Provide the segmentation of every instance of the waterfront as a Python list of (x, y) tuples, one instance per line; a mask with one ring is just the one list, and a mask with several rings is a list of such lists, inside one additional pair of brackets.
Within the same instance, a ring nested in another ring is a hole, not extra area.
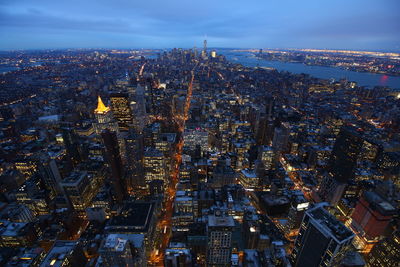
[(338, 80), (342, 78), (346, 78), (350, 81), (355, 81), (358, 85), (370, 87), (379, 86), (387, 86), (393, 88), (400, 88), (400, 77), (389, 76), (382, 74), (360, 72), (350, 71), (338, 68), (321, 66), (313, 66), (297, 63), (274, 61), (269, 61), (255, 57), (252, 53), (246, 52), (237, 52), (230, 50), (219, 50), (220, 53), (226, 56), (229, 61), (242, 64), (249, 67), (257, 67), (255, 66), (273, 68), (279, 71), (286, 71), (294, 73), (304, 73), (318, 78), (327, 79), (332, 79)]

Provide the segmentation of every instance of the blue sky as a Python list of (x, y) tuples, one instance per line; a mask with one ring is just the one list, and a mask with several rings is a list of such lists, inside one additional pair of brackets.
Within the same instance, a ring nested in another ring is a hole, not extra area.
[(400, 0), (200, 0), (67, 0), (0, 0), (0, 50), (55, 48), (161, 48), (202, 46), (202, 41), (206, 35), (210, 47), (273, 48), (322, 48), (400, 51)]

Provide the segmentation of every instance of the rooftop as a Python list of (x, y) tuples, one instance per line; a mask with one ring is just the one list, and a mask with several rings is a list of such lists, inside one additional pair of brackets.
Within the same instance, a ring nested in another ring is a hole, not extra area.
[(364, 193), (364, 197), (370, 204), (373, 209), (377, 209), (381, 213), (384, 215), (391, 215), (395, 214), (396, 210), (391, 204), (382, 198), (377, 194), (376, 193), (371, 191), (368, 191)]
[(121, 252), (122, 251), (124, 251), (128, 241), (125, 239), (120, 238), (117, 234), (112, 234), (108, 235), (103, 246), (103, 248), (109, 249)]
[(73, 172), (67, 177), (63, 179), (62, 184), (78, 184), (87, 174), (87, 172), (81, 171), (75, 171), (77, 172)]
[(348, 240), (354, 237), (354, 233), (351, 231), (326, 210), (322, 206), (317, 205), (316, 207), (310, 209), (306, 212), (313, 220), (316, 224), (319, 229), (328, 234), (335, 239), (340, 243)]
[(78, 243), (77, 241), (63, 241), (57, 240), (59, 241), (56, 241), (46, 257), (43, 261), (41, 265), (42, 266), (46, 266), (59, 267), (63, 266), (63, 263), (67, 257), (76, 247)]
[(98, 105), (94, 112), (98, 114), (103, 114), (108, 112), (109, 110), (110, 112), (110, 108), (105, 106), (105, 105), (102, 100), (100, 96), (98, 96)]
[(122, 210), (120, 215), (116, 216), (111, 219), (109, 223), (105, 229), (113, 232), (117, 231), (118, 232), (135, 232), (140, 233), (147, 232), (150, 224), (154, 209), (154, 204), (150, 202), (144, 202), (140, 203), (127, 203)]
[(217, 227), (221, 226), (222, 227), (227, 226), (231, 226), (231, 227), (235, 226), (235, 224), (232, 216), (230, 216), (222, 214), (218, 214), (218, 210), (216, 213), (217, 214), (209, 215), (208, 216), (208, 226), (213, 227)]

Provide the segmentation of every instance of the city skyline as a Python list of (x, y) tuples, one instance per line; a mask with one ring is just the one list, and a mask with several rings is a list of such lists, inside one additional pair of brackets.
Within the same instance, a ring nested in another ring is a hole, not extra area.
[(399, 267), (400, 257), (400, 98), (400, 0), (307, 0), (193, 1), (63, 0), (0, 0), (0, 128), (0, 266), (50, 267), (251, 267)]
[(301, 48), (400, 51), (400, 20), (397, 11), (400, 5), (397, 1), (353, 1), (349, 3), (341, 0), (330, 3), (286, 1), (282, 3), (274, 2), (254, 1), (246, 5), (236, 2), (220, 1), (216, 3), (209, 1), (185, 4), (180, 1), (170, 1), (166, 2), (152, 1), (133, 3), (127, 1), (99, 2), (87, 1), (80, 3), (73, 1), (45, 1), (3, 1), (0, 5), (0, 33), (5, 37), (0, 44), (0, 50), (84, 48), (162, 48), (202, 46), (202, 41), (205, 37), (213, 47), (228, 48)]
[[(0, 96), (0, 266), (72, 266), (99, 267), (129, 266), (170, 267), (252, 266), (319, 267), (354, 266), (363, 267), (398, 266), (400, 251), (399, 225), (400, 173), (400, 90), (390, 84), (364, 85), (366, 74), (393, 80), (400, 75), (399, 55), (395, 53), (340, 52), (336, 53), (303, 51), (230, 50), (225, 54), (207, 48), (205, 40), (203, 50), (174, 49), (160, 53), (148, 50), (56, 50), (1, 53), (3, 69)], [(322, 78), (246, 64), (263, 60), (345, 71), (360, 74), (357, 80)]]

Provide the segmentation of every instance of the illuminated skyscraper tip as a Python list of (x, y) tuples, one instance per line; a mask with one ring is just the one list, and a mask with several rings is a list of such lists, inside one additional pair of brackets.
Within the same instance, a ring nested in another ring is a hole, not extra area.
[(111, 109), (108, 107), (106, 107), (102, 100), (100, 96), (98, 96), (98, 103), (97, 107), (94, 112), (96, 113), (100, 113), (100, 114), (108, 112)]

